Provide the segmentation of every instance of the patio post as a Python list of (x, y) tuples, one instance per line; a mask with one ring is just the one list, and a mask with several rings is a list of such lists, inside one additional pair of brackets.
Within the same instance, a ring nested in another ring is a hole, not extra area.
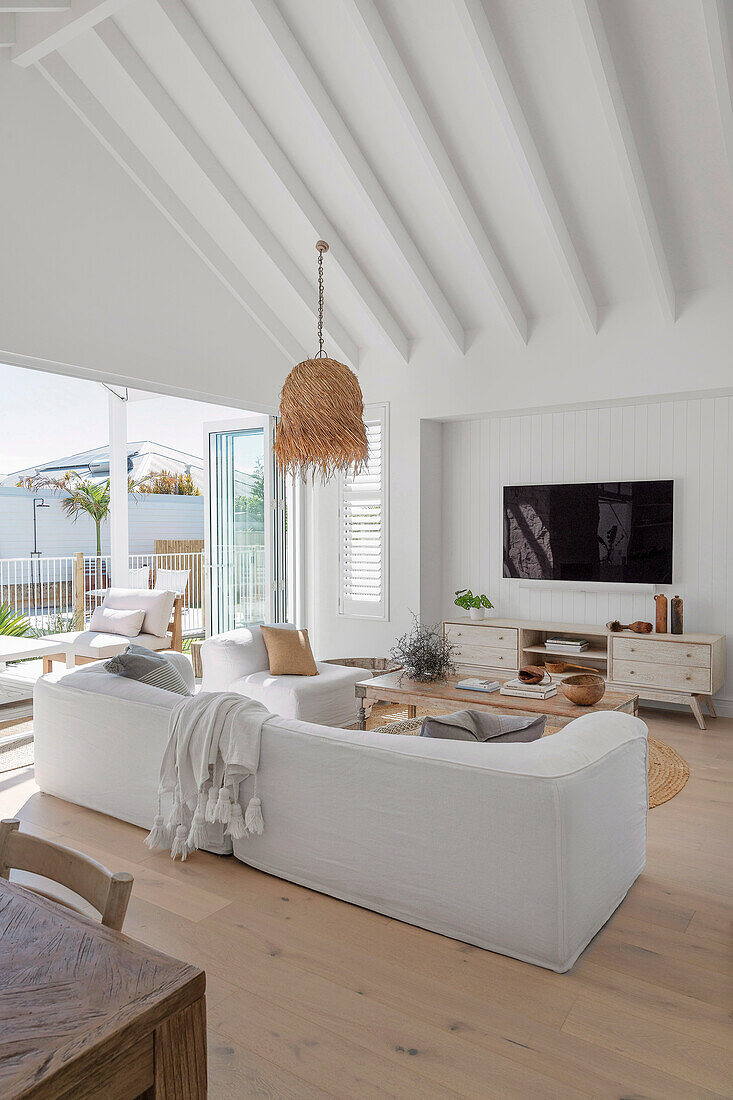
[(118, 392), (108, 386), (108, 399), (110, 464), (110, 549), (111, 583), (118, 587), (127, 587), (129, 583), (128, 483), (127, 442), (127, 391)]

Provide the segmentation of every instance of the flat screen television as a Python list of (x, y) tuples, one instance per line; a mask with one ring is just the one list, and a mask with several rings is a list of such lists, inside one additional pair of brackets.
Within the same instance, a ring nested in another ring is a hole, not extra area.
[(504, 486), (503, 576), (539, 580), (672, 584), (674, 484), (671, 480)]

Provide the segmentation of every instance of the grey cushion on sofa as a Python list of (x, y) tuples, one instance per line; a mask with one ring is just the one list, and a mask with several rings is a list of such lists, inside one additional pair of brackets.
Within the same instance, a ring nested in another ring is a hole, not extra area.
[(526, 717), (513, 716), (468, 710), (462, 710), (451, 714), (427, 716), (423, 719), (420, 736), (471, 741), (530, 742), (541, 738), (547, 721), (546, 716)]
[(113, 657), (104, 663), (104, 667), (110, 672), (156, 687), (183, 695), (192, 694), (176, 666), (162, 654), (131, 643), (123, 653)]

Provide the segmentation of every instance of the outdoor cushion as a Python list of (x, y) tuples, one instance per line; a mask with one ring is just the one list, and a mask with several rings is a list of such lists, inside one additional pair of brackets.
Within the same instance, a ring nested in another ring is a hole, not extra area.
[(479, 742), (493, 741), (502, 742), (530, 742), (541, 738), (547, 721), (546, 716), (525, 717), (496, 714), (465, 709), (451, 714), (426, 716), (423, 720), (420, 732), (420, 737), (427, 737)]
[(90, 623), (90, 630), (122, 635), (128, 637), (135, 637), (140, 633), (145, 615), (143, 610), (124, 610), (106, 607), (102, 605), (95, 608)]
[(184, 594), (190, 577), (190, 570), (186, 569), (178, 570), (166, 569), (156, 568), (154, 590), (159, 591), (163, 590), (168, 591), (172, 591), (182, 595)]
[(146, 633), (163, 639), (167, 632), (175, 600), (175, 593), (170, 591), (155, 591), (147, 589), (128, 589), (110, 588), (104, 600), (103, 607), (124, 610), (144, 610), (145, 616), (142, 629)]
[[(118, 634), (88, 630), (65, 636), (73, 645), (74, 655), (94, 658), (109, 657), (118, 652), (122, 652), (126, 647), (126, 640)], [(170, 638), (162, 637), (141, 633), (135, 639), (136, 643), (151, 650), (165, 650), (170, 646)], [(109, 646), (117, 646), (112, 651)]]
[(272, 675), (303, 676), (318, 676), (318, 671), (311, 649), (307, 629), (286, 629), (270, 626), (262, 626), (261, 631), (268, 652), (269, 670)]

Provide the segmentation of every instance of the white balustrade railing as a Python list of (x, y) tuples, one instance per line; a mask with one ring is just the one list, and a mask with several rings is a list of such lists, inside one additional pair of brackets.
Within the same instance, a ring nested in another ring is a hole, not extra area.
[[(0, 559), (0, 604), (8, 604), (14, 612), (28, 619), (33, 630), (43, 633), (82, 629), (89, 624), (94, 608), (102, 602), (112, 579), (110, 556), (79, 556)], [(184, 596), (183, 617), (183, 637), (203, 636), (205, 627), (206, 575), (207, 567), (203, 551), (137, 554), (129, 555), (129, 579), (126, 587), (139, 588), (167, 587), (175, 583)], [(239, 546), (226, 549), (211, 572), (212, 585), (224, 584), (234, 609), (234, 618), (237, 624), (261, 621), (266, 617), (267, 599), (264, 546)]]

